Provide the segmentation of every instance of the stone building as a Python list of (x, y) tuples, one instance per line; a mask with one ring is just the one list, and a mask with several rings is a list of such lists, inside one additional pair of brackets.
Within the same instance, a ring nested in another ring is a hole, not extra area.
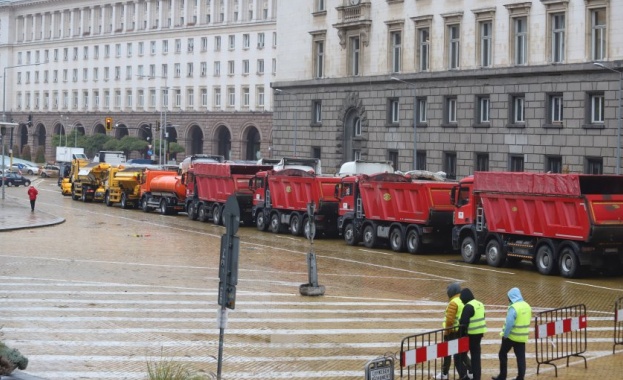
[[(3, 120), (22, 123), (14, 131), (14, 144), (21, 148), (29, 144), (32, 151), (43, 145), (48, 159), (53, 159), (52, 135), (61, 135), (61, 139), (74, 130), (82, 134), (108, 133), (118, 138), (128, 135), (150, 141), (166, 131), (169, 140), (184, 146), (186, 155), (202, 153), (221, 154), (231, 159), (255, 159), (269, 154), (272, 122), (272, 93), (268, 91), (276, 73), (276, 20), (277, 0), (146, 0), (97, 2), (84, 0), (53, 0), (35, 1), (17, 0), (0, 2), (0, 66), (3, 70)], [(105, 118), (112, 118), (114, 123), (112, 132), (105, 129)], [(168, 127), (156, 132), (156, 124)]]
[(320, 157), (325, 167), (335, 167), (348, 160), (392, 161), (397, 169), (405, 171), (415, 168), (446, 172), (450, 178), (458, 178), (480, 170), (501, 170), (549, 172), (614, 173), (620, 170), (620, 122), (617, 118), (623, 61), (623, 0), (462, 0), (311, 0), (279, 2), (277, 32), (281, 48), (278, 52), (279, 70), (273, 89), (274, 102), (273, 145), (275, 155), (299, 154)]

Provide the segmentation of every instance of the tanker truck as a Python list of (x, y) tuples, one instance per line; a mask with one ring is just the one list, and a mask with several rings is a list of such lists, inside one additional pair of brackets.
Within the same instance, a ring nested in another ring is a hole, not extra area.
[(140, 207), (145, 212), (149, 212), (153, 210), (158, 210), (162, 215), (175, 214), (184, 210), (185, 206), (184, 202), (186, 197), (186, 187), (182, 182), (181, 176), (174, 170), (152, 169), (146, 168), (140, 179)]
[(477, 172), (472, 176), (464, 178), (452, 191), (452, 199), (455, 206), (452, 239), (453, 247), (459, 250), (465, 263), (477, 263), (483, 255), (490, 266), (499, 267), (508, 262), (531, 261), (541, 274), (548, 275), (558, 273), (565, 277), (578, 277), (584, 269), (591, 268), (619, 272), (623, 270), (623, 176), (609, 175), (595, 175), (505, 172)]

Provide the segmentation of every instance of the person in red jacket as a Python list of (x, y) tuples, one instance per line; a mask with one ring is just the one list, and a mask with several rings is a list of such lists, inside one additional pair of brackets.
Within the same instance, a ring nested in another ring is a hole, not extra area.
[(35, 187), (31, 185), (29, 188), (27, 193), (28, 193), (30, 201), (31, 208), (31, 212), (34, 212), (36, 199), (38, 194), (38, 190)]

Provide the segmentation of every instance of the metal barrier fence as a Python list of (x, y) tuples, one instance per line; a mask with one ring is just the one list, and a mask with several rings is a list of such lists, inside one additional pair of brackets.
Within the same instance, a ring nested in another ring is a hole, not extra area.
[(614, 319), (614, 336), (613, 355), (617, 345), (623, 345), (623, 296), (616, 301), (614, 311), (615, 312)]
[[(400, 372), (401, 380), (404, 376), (403, 371), (406, 370), (407, 379), (427, 379), (432, 379), (437, 372), (441, 372), (443, 364), (443, 357), (469, 352), (469, 341), (467, 336), (455, 339), (444, 341), (444, 331), (450, 332), (453, 328), (447, 328), (424, 333), (403, 338), (401, 343), (400, 362), (401, 367)], [(453, 369), (454, 379), (458, 378), (456, 373)], [(456, 367), (456, 363), (454, 363), (454, 368)]]
[(586, 307), (582, 304), (545, 311), (540, 313), (535, 316), (535, 338), (536, 346), (537, 374), (539, 373), (540, 365), (545, 364), (554, 366), (555, 370), (555, 374), (557, 377), (557, 366), (551, 362), (567, 358), (567, 368), (569, 364), (570, 357), (579, 357), (584, 358), (585, 368), (587, 368), (587, 363), (586, 359), (582, 354), (586, 352), (587, 344), (587, 326)]

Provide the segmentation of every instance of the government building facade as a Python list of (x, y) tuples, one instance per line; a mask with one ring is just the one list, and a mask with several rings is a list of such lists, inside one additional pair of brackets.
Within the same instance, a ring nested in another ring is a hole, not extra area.
[(295, 154), (322, 158), (325, 173), (347, 160), (390, 161), (401, 171), (420, 169), (446, 172), (449, 178), (459, 178), (480, 170), (591, 173), (611, 174), (620, 171), (620, 144), (621, 126), (617, 113), (620, 106), (621, 74), (623, 67), (623, 0), (462, 0), (309, 0), (278, 2), (277, 23), (279, 69), (272, 90), (274, 102), (273, 127), (273, 153), (279, 156)]
[[(3, 120), (20, 124), (14, 128), (14, 145), (21, 150), (28, 145), (33, 152), (43, 146), (47, 160), (54, 160), (52, 135), (61, 135), (61, 140), (73, 131), (88, 135), (104, 133), (120, 138), (129, 135), (153, 142), (160, 135), (185, 147), (185, 155), (205, 153), (224, 155), (227, 159), (246, 160), (269, 156), (272, 122), (272, 93), (269, 89), (277, 70), (276, 0), (141, 0), (120, 2), (63, 0), (31, 1), (5, 1), (0, 4), (0, 66), (3, 70)], [(107, 117), (113, 119), (114, 127), (108, 132), (105, 127)]]

